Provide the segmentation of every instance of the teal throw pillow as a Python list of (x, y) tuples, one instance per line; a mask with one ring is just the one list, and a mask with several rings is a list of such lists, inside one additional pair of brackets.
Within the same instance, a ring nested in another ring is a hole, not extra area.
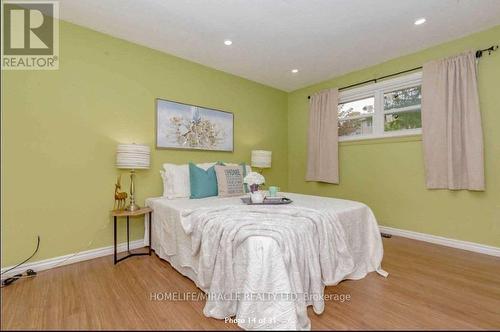
[(194, 163), (189, 163), (189, 167), (190, 187), (191, 192), (190, 199), (196, 199), (214, 196), (218, 195), (217, 177), (215, 172), (214, 165), (205, 171), (204, 169), (197, 167)]

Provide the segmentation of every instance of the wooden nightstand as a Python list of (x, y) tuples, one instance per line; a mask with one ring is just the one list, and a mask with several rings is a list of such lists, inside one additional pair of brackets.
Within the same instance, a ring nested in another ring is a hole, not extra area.
[[(121, 261), (130, 257), (135, 256), (147, 255), (151, 255), (151, 231), (152, 209), (148, 207), (145, 207), (138, 210), (132, 212), (123, 210), (115, 210), (111, 211), (111, 215), (113, 216), (114, 220), (114, 265)], [(148, 220), (149, 224), (149, 248), (148, 252), (142, 253), (131, 253), (129, 247), (129, 218), (132, 216), (139, 216), (144, 215), (148, 214), (149, 216)], [(127, 225), (127, 249), (128, 255), (117, 259), (117, 217), (126, 217)]]

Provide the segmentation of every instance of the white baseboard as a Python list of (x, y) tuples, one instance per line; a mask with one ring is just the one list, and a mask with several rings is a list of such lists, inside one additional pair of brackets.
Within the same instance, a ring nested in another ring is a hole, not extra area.
[[(103, 247), (57, 257), (33, 262), (29, 262), (2, 275), (2, 279), (9, 277), (15, 274), (23, 272), (28, 269), (32, 269), (36, 272), (70, 264), (100, 257), (111, 255), (113, 254), (113, 246), (106, 246), (108, 247)], [(141, 239), (130, 242), (130, 250), (144, 247), (144, 240)], [(127, 250), (126, 243), (120, 243), (117, 247), (117, 252), (123, 252)], [(12, 267), (6, 267), (1, 269), (2, 273)], [(112, 259), (110, 259), (110, 263), (113, 264)]]
[(405, 230), (384, 226), (378, 226), (381, 232), (393, 235), (422, 241), (441, 245), (456, 248), (488, 255), (500, 257), (500, 248), (498, 247), (490, 246), (477, 243), (453, 239), (428, 234)]
[[(471, 242), (447, 238), (428, 234), (405, 230), (384, 226), (378, 226), (381, 232), (393, 235), (455, 248), (461, 249), (493, 256), (500, 257), (500, 248)], [(71, 254), (33, 262), (29, 262), (17, 268), (10, 271), (4, 275), (2, 275), (2, 279), (24, 271), (28, 269), (32, 269), (37, 272), (53, 268), (109, 255), (113, 255), (113, 246), (99, 248), (83, 251), (75, 254)], [(135, 241), (130, 242), (130, 250), (144, 247), (144, 240), (140, 239)], [(120, 243), (117, 248), (118, 252), (126, 251), (126, 243)], [(1, 269), (2, 273), (7, 270), (12, 267), (6, 267)]]

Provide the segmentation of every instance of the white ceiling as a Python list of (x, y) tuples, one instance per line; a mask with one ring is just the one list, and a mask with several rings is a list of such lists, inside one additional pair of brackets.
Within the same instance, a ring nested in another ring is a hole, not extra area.
[[(287, 91), (293, 90), (355, 70), (359, 69), (500, 24), (500, 0), (282, 0), (65, 0), (60, 2), (60, 14), (62, 19), (230, 73)], [(414, 20), (423, 16), (428, 20), (424, 25), (414, 26)], [(231, 39), (234, 43), (228, 47), (223, 44), (224, 39)], [(290, 73), (293, 67), (301, 71), (297, 74)]]

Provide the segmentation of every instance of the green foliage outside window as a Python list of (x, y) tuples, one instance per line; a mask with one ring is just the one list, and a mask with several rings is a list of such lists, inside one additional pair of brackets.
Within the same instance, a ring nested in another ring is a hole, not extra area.
[[(389, 114), (386, 114), (385, 118), (384, 129), (386, 131), (393, 131), (407, 129), (412, 129), (421, 128), (421, 120), (420, 111), (413, 111), (411, 112), (405, 112)], [(389, 116), (392, 116), (392, 121), (388, 121)]]
[[(421, 86), (417, 86), (399, 90), (384, 94), (384, 111), (392, 110), (392, 109), (396, 110), (413, 106), (419, 106), (421, 102)], [(420, 108), (415, 109), (415, 110), (385, 114), (384, 129), (386, 131), (392, 131), (421, 128), (421, 121)]]
[(388, 110), (407, 107), (416, 105), (420, 105), (421, 101), (421, 86), (415, 86), (417, 87), (412, 87), (395, 91), (388, 93), (384, 94), (384, 110)]

